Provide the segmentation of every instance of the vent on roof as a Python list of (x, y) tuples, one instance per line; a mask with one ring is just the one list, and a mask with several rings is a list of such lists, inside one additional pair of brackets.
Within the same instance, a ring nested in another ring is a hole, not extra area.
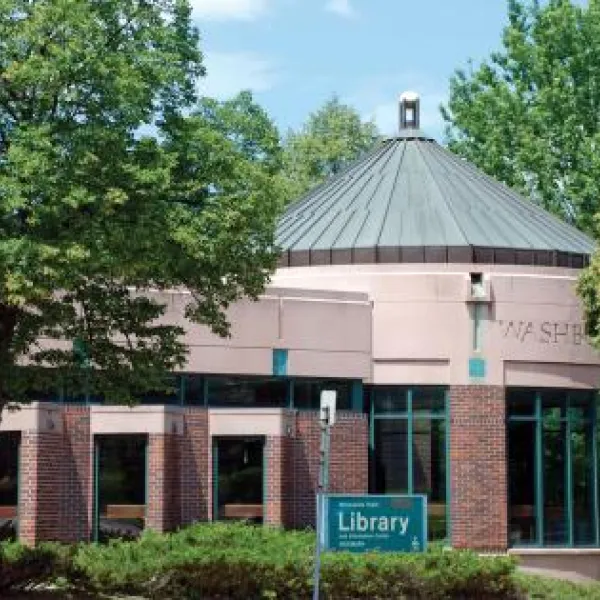
[(420, 99), (418, 94), (414, 92), (408, 91), (401, 94), (400, 99), (400, 130), (409, 129), (419, 129), (420, 113)]

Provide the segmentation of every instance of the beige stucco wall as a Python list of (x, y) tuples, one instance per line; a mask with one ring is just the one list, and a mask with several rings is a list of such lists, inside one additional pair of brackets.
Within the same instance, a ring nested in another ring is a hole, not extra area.
[[(578, 270), (497, 265), (382, 265), (374, 264), (292, 268), (280, 269), (273, 280), (276, 285), (309, 289), (351, 290), (367, 293), (373, 302), (373, 365), (372, 382), (377, 383), (423, 383), (457, 385), (478, 382), (494, 385), (523, 385), (581, 387), (597, 387), (600, 382), (600, 356), (586, 344), (583, 334), (582, 314), (575, 290)], [(482, 272), (491, 296), (483, 311), (481, 351), (474, 351), (472, 308), (468, 292), (471, 272)], [(468, 364), (472, 356), (486, 359), (487, 373), (484, 380), (469, 379)]]
[(237, 303), (227, 312), (231, 326), (231, 336), (223, 339), (211, 333), (208, 328), (190, 322), (184, 317), (185, 307), (191, 297), (180, 293), (164, 294), (159, 298), (169, 306), (164, 321), (182, 326), (186, 331), (185, 342), (190, 347), (186, 371), (208, 373), (272, 375), (272, 349), (279, 348), (288, 349), (288, 374), (292, 376), (323, 376), (367, 379), (371, 371), (371, 302), (366, 294), (343, 291), (325, 292), (279, 289), (271, 286), (257, 302), (246, 300)]

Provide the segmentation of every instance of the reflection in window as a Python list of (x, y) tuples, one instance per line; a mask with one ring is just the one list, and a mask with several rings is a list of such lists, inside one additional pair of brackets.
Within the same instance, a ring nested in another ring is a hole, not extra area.
[(380, 387), (374, 386), (370, 388), (373, 447), (371, 487), (373, 493), (390, 494), (395, 493), (426, 494), (428, 499), (429, 539), (444, 539), (448, 533), (447, 512), (447, 439), (446, 394), (443, 388), (427, 388)]
[(0, 541), (5, 540), (13, 540), (16, 536), (16, 532), (18, 512), (18, 487), (19, 465), (19, 454), (20, 432), (0, 432)]
[(524, 544), (551, 546), (593, 545), (597, 543), (595, 497), (596, 473), (594, 441), (597, 436), (593, 422), (595, 394), (589, 391), (516, 389), (507, 391), (508, 415), (509, 511), (510, 542), (515, 545)]
[(116, 434), (96, 436), (96, 478), (98, 511), (97, 534), (99, 541), (105, 541), (111, 538), (133, 539), (138, 537), (144, 527), (146, 505), (146, 453), (147, 437), (143, 435), (128, 435)]
[(272, 378), (248, 377), (209, 377), (208, 382), (208, 402), (210, 406), (254, 407), (283, 407), (287, 406), (288, 388), (287, 380)]
[(352, 382), (347, 380), (308, 380), (298, 379), (293, 382), (294, 388), (293, 394), (294, 402), (294, 408), (306, 410), (318, 410), (320, 406), (320, 395), (323, 390), (331, 390), (336, 391), (336, 410), (350, 410), (352, 407)]

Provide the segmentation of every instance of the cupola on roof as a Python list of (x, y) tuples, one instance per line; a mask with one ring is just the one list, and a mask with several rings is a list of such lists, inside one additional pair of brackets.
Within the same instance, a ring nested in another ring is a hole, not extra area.
[(594, 242), (578, 230), (560, 220), (441, 146), (419, 129), (419, 96), (410, 91), (401, 96), (399, 112), (401, 127), (398, 135), (384, 141), (373, 150), (343, 171), (292, 204), (280, 220), (277, 230), (277, 244), (283, 248), (281, 266), (366, 263), (454, 263), (517, 264), (581, 268), (586, 265), (594, 248)]

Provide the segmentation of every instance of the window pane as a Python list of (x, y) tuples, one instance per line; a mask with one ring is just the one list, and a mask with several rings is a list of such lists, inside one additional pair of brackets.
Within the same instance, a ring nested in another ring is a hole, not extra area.
[(191, 373), (185, 375), (185, 392), (184, 403), (187, 405), (196, 406), (204, 404), (204, 379), (201, 375)]
[(137, 537), (144, 527), (145, 513), (146, 478), (146, 435), (122, 435), (112, 435), (98, 436), (97, 441), (98, 463), (97, 485), (98, 493), (99, 525), (98, 537), (101, 542), (114, 537), (130, 539)]
[(412, 392), (412, 408), (413, 412), (421, 412), (443, 414), (445, 413), (445, 400), (446, 394), (444, 388), (422, 387), (420, 388), (415, 388)]
[(509, 389), (507, 393), (508, 411), (509, 416), (535, 416), (535, 405), (536, 391), (532, 389)]
[(536, 426), (535, 422), (513, 422), (508, 425), (509, 434), (508, 441), (509, 465), (509, 535), (511, 544), (521, 544), (534, 543), (536, 538), (535, 489), (535, 437)]
[(351, 410), (352, 381), (346, 380), (322, 380), (298, 379), (294, 381), (294, 407), (299, 409), (310, 410), (318, 410), (320, 406), (320, 395), (322, 390), (334, 390), (337, 392), (336, 403), (336, 410)]
[(593, 463), (591, 423), (587, 421), (572, 425), (571, 434), (572, 475), (573, 479), (573, 531), (575, 544), (593, 544), (595, 537), (593, 522)]
[(428, 530), (430, 539), (444, 539), (446, 535), (446, 462), (445, 439), (445, 421), (440, 419), (418, 419), (413, 422), (413, 483), (414, 493), (426, 494), (428, 498), (428, 507), (429, 519)]
[(288, 385), (287, 380), (267, 378), (220, 377), (208, 379), (208, 400), (210, 406), (235, 406), (258, 407), (285, 407), (287, 403)]
[(407, 419), (378, 419), (374, 421), (375, 447), (374, 457), (375, 465), (375, 478), (374, 482), (375, 488), (375, 493), (408, 493), (408, 448)]
[(373, 395), (374, 409), (376, 413), (382, 413), (407, 412), (407, 389), (400, 387), (393, 387), (385, 388), (377, 387), (373, 389)]
[(16, 521), (18, 514), (18, 481), (19, 459), (19, 450), (20, 432), (2, 432), (0, 435), (0, 541), (16, 539)]
[(549, 545), (559, 545), (566, 544), (568, 539), (566, 513), (566, 488), (565, 484), (566, 470), (566, 423), (557, 416), (564, 412), (564, 407), (551, 406), (544, 409), (543, 438), (543, 473), (544, 495), (544, 544)]

